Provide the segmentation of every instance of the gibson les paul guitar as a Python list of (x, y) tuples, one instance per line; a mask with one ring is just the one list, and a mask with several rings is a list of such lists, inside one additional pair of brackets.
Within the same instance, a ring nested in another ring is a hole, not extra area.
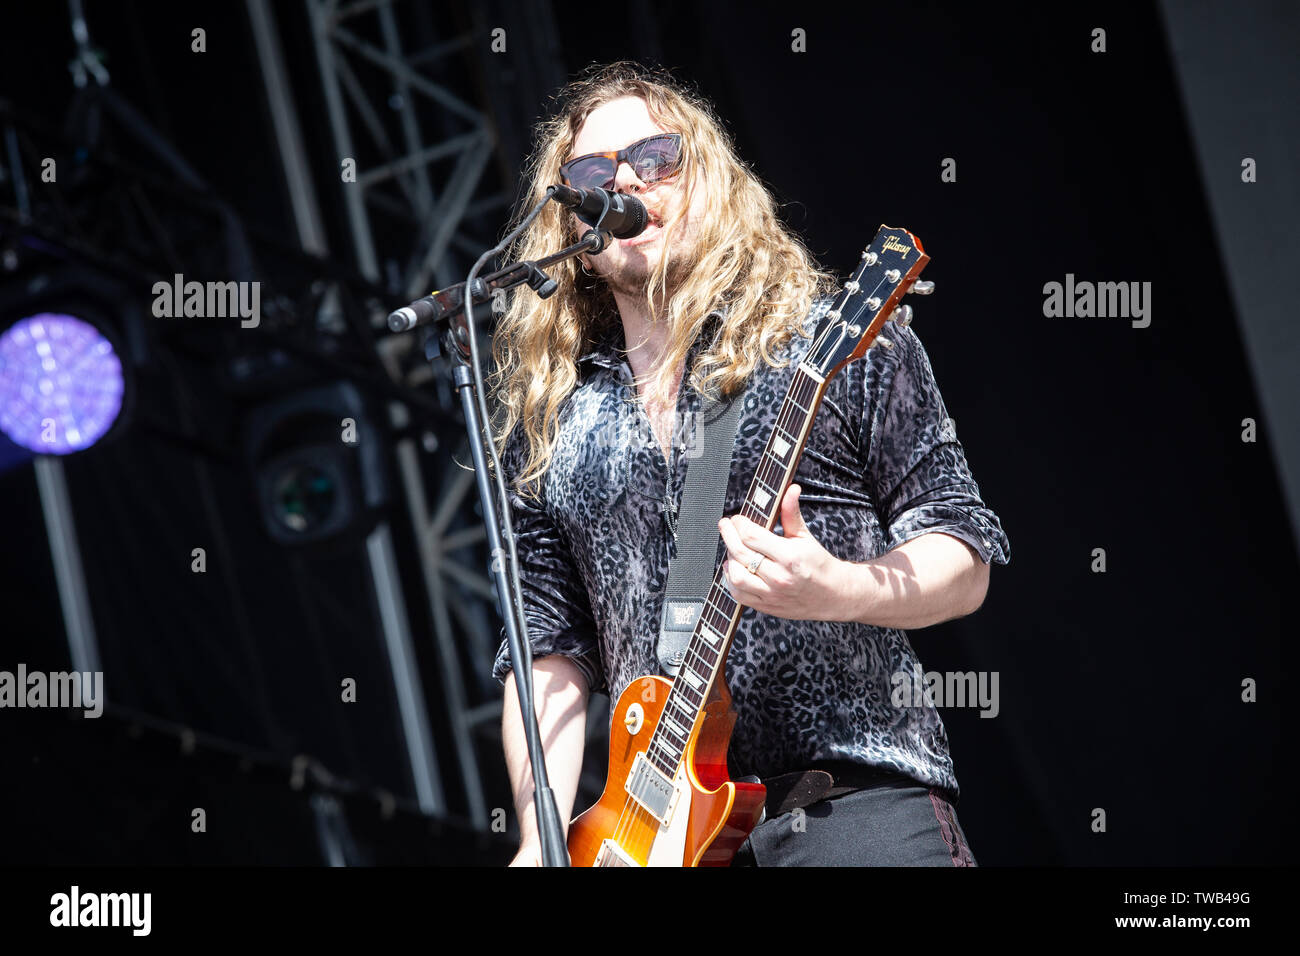
[[(743, 607), (727, 591), (720, 563), (675, 680), (652, 675), (636, 679), (623, 691), (613, 710), (607, 783), (598, 802), (571, 822), (567, 843), (573, 866), (726, 866), (760, 819), (766, 795), (763, 785), (728, 779), (727, 753), (736, 717), (726, 685), (724, 664)], [(813, 420), (831, 377), (875, 346), (893, 347), (881, 331), (888, 320), (907, 325), (911, 309), (897, 307), (929, 260), (917, 238), (905, 230), (882, 226), (818, 327), (805, 358), (796, 369), (740, 513), (770, 531), (776, 524), (781, 500), (798, 465)]]

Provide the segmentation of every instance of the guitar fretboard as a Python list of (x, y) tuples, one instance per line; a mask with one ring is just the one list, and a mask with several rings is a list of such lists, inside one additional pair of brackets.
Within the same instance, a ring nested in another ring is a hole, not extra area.
[[(742, 607), (731, 596), (724, 583), (725, 561), (715, 572), (712, 585), (661, 716), (645, 755), (652, 765), (671, 780), (676, 776), (693, 730), (726, 657)], [(744, 516), (769, 531), (775, 526), (782, 497), (791, 480), (825, 388), (825, 380), (814, 370), (802, 365), (797, 367), (740, 512)]]

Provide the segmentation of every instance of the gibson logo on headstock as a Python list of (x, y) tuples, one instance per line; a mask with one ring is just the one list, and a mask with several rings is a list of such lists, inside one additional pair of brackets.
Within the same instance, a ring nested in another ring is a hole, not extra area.
[(912, 251), (911, 247), (900, 242), (895, 237), (891, 236), (885, 241), (881, 251), (898, 251), (904, 257)]

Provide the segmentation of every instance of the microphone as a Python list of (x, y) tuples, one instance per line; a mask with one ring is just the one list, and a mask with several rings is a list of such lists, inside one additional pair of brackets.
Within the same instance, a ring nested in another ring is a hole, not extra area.
[[(444, 317), (459, 313), (465, 307), (464, 282), (447, 289), (432, 293), (390, 313), (387, 319), (388, 328), (395, 334), (435, 322)], [(477, 280), (473, 299), (476, 306), (488, 302), (490, 295), (481, 276)]]
[[(601, 229), (620, 239), (632, 238), (644, 231), (649, 221), (648, 211), (640, 200), (623, 194), (610, 192), (600, 188), (578, 189), (558, 184), (549, 188), (553, 200), (571, 209), (580, 220), (594, 227), (608, 206), (608, 212), (601, 223)], [(398, 333), (436, 322), (443, 318), (457, 314), (465, 308), (465, 283), (460, 283), (416, 300), (390, 314), (387, 319), (389, 330)], [(475, 306), (489, 302), (493, 289), (508, 279), (521, 282), (528, 273), (515, 274), (517, 266), (505, 269), (490, 276), (476, 278), (472, 298)]]
[(644, 231), (649, 221), (648, 213), (642, 201), (624, 194), (612, 192), (600, 188), (578, 189), (558, 184), (551, 187), (552, 196), (555, 201), (572, 209), (577, 217), (585, 223), (594, 227), (605, 209), (607, 199), (609, 211), (601, 224), (601, 228), (610, 232), (615, 238), (624, 239), (633, 237)]

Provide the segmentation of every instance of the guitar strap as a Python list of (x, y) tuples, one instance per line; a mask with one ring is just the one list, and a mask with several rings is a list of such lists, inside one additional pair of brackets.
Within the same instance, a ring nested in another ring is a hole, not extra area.
[(659, 665), (668, 676), (675, 677), (709, 592), (717, 566), (720, 535), (717, 526), (723, 510), (740, 414), (746, 389), (742, 390), (730, 400), (703, 403), (694, 434), (677, 523), (677, 552), (669, 566), (657, 650)]

